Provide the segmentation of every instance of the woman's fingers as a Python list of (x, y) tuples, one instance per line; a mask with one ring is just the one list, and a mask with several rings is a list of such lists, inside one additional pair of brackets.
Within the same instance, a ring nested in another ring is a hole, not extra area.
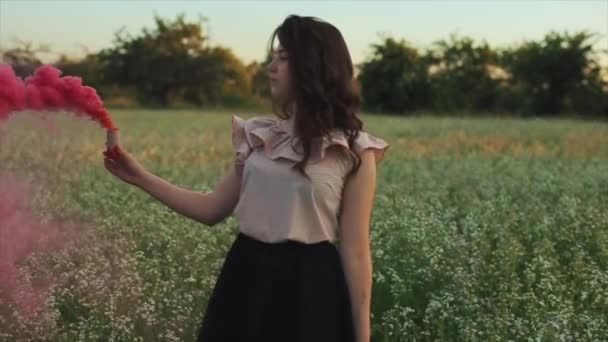
[(116, 170), (118, 167), (117, 163), (114, 161), (108, 158), (104, 158), (104, 165), (108, 168), (112, 170)]
[(120, 146), (121, 145), (116, 144), (113, 148), (115, 154), (119, 156), (122, 156), (123, 152), (123, 151)]
[(120, 159), (122, 156), (122, 150), (117, 146), (119, 145), (114, 145), (112, 148), (106, 149), (103, 153), (104, 156), (111, 159), (116, 160)]

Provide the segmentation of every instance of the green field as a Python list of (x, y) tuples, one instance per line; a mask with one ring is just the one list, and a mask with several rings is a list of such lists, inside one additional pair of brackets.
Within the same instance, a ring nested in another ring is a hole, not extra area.
[[(383, 115), (362, 115), (366, 131), (383, 138), (391, 145), (378, 168), (377, 191), (371, 226), (374, 275), (373, 300), (373, 341), (608, 341), (608, 124), (564, 119), (552, 120), (417, 117), (405, 118)], [(0, 299), (0, 340), (105, 341), (190, 341), (196, 336), (208, 297), (228, 249), (239, 227), (234, 217), (211, 228), (177, 215), (146, 194), (119, 181), (103, 168), (104, 131), (94, 122), (65, 115), (50, 119), (53, 129), (35, 119), (38, 115), (19, 114), (0, 128), (0, 173), (14, 172), (23, 180), (45, 184), (36, 194), (36, 211), (42, 219), (53, 218), (80, 224), (78, 239), (58, 250), (32, 255), (19, 264), (20, 276), (33, 284), (51, 283), (47, 307), (31, 319), (21, 316), (6, 292)], [(220, 112), (118, 111), (111, 113), (121, 130), (122, 143), (147, 169), (179, 186), (208, 192), (233, 162), (230, 113), (246, 118), (257, 114), (245, 110)]]

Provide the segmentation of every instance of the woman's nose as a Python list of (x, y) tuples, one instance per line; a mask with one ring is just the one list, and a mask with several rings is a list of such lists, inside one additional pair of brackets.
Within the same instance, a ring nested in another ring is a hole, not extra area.
[(267, 73), (269, 73), (269, 74), (275, 71), (275, 59), (273, 59), (267, 64), (266, 69)]

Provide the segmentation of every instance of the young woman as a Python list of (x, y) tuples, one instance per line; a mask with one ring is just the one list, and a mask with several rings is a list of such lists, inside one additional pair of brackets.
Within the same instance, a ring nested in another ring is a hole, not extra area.
[[(179, 188), (146, 171), (123, 147), (117, 155), (105, 159), (106, 168), (117, 177), (142, 189), (175, 211), (210, 226), (216, 224), (234, 212), (239, 222), (239, 232), (229, 251), (203, 317), (198, 339), (205, 342), (234, 341), (300, 341), (305, 342), (370, 341), (372, 271), (369, 235), (369, 226), (376, 184), (376, 163), (383, 159), (388, 142), (362, 131), (362, 122), (356, 116), (360, 99), (354, 76), (351, 58), (341, 33), (334, 26), (317, 18), (291, 15), (273, 32), (270, 42), (271, 61), (267, 68), (273, 102), (281, 109), (275, 118), (261, 116), (245, 119), (232, 114), (232, 142), (235, 153), (234, 166), (219, 182), (213, 191), (205, 194)], [(273, 48), (277, 36), (279, 45)]]

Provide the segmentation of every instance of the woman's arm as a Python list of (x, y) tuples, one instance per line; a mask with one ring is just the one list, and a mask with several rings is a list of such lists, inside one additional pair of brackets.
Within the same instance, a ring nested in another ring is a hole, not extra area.
[(360, 153), (361, 161), (360, 167), (357, 172), (349, 177), (344, 187), (340, 220), (340, 238), (339, 249), (346, 276), (353, 312), (353, 319), (357, 342), (369, 342), (371, 338), (371, 302), (372, 280), (372, 265), (369, 234), (369, 228), (376, 184), (376, 167), (374, 154), (371, 149), (367, 149)]
[(240, 179), (236, 171), (236, 166), (233, 166), (230, 170), (218, 183), (212, 192), (204, 193), (197, 191), (188, 190), (174, 185), (159, 177), (147, 171), (137, 184), (135, 185), (171, 209), (180, 214), (207, 225), (212, 226), (221, 221), (226, 217), (230, 215), (238, 202), (240, 190)]
[(143, 190), (156, 199), (178, 213), (201, 223), (211, 226), (221, 221), (227, 216), (231, 214), (239, 199), (242, 165), (233, 164), (229, 172), (221, 179), (212, 192), (206, 193), (184, 189), (172, 184), (144, 169), (140, 163), (129, 153), (118, 144), (112, 153), (104, 152), (104, 164), (107, 170), (120, 179)]

